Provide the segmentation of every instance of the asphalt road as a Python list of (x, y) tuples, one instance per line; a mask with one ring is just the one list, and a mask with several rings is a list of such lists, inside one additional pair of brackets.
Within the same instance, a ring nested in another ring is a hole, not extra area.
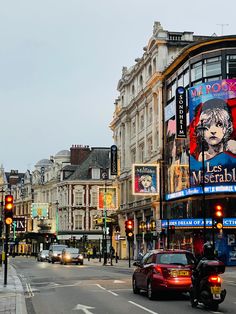
[(227, 273), (224, 278), (224, 285), (227, 290), (227, 296), (225, 302), (220, 305), (218, 312), (209, 311), (200, 306), (195, 309), (192, 308), (189, 301), (188, 295), (174, 296), (168, 293), (153, 301), (149, 300), (144, 292), (139, 295), (134, 295), (132, 291), (131, 282), (132, 269), (118, 269), (112, 266), (86, 265), (86, 260), (83, 266), (70, 265), (50, 264), (46, 262), (37, 262), (34, 258), (17, 257), (11, 260), (11, 264), (15, 267), (24, 287), (26, 300), (27, 308), (29, 314), (73, 314), (77, 313), (94, 314), (125, 314), (129, 313), (142, 314), (148, 313), (157, 314), (210, 313), (221, 313), (236, 314), (236, 278), (235, 273)]

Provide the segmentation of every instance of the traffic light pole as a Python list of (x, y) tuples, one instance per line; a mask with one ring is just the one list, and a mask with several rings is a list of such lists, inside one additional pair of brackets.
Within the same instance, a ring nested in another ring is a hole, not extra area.
[(131, 242), (132, 241), (128, 240), (128, 254), (129, 266), (130, 269), (131, 265), (131, 256), (130, 252), (131, 248)]
[(5, 234), (5, 247), (4, 252), (5, 250), (4, 268), (4, 286), (8, 285), (7, 284), (7, 278), (8, 262), (8, 249), (9, 235), (10, 225), (5, 224), (6, 231)]
[(213, 251), (215, 251), (215, 231), (214, 220), (214, 216), (212, 219), (212, 241)]

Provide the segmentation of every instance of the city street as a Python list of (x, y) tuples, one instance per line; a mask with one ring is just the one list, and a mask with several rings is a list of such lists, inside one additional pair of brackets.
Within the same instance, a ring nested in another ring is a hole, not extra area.
[(107, 314), (135, 313), (136, 314), (151, 313), (155, 314), (186, 313), (202, 313), (206, 312), (213, 313), (236, 313), (236, 276), (235, 269), (228, 269), (224, 275), (224, 286), (227, 290), (226, 301), (220, 305), (218, 312), (208, 311), (199, 305), (197, 309), (192, 308), (189, 301), (188, 295), (174, 296), (168, 293), (153, 301), (149, 300), (144, 292), (139, 295), (133, 295), (131, 284), (132, 268), (124, 267), (124, 263), (120, 262), (114, 266), (104, 266), (96, 260), (86, 261), (83, 266), (54, 264), (50, 264), (46, 262), (38, 262), (33, 258), (17, 257), (10, 260), (22, 282), (25, 294), (27, 309), (29, 314), (64, 313)]

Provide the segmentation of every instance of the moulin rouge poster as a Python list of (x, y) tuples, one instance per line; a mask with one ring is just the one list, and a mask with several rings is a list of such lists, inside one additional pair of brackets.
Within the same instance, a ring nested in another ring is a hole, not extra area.
[(221, 80), (204, 83), (195, 86), (189, 89), (188, 93), (189, 101), (190, 127), (190, 186), (193, 187), (201, 186), (203, 178), (203, 161), (204, 163), (204, 178), (205, 186), (216, 186), (235, 185), (236, 181), (236, 80), (230, 79), (226, 80)]

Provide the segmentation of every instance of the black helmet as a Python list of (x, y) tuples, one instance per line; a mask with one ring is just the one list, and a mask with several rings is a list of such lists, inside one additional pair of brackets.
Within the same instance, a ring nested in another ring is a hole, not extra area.
[(203, 247), (203, 253), (204, 257), (209, 258), (209, 259), (214, 257), (214, 249), (211, 243), (210, 242), (206, 242)]

